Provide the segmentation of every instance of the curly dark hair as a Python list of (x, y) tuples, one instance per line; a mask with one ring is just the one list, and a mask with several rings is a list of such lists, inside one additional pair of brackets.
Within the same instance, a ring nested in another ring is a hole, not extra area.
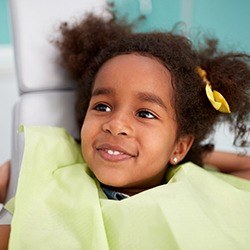
[[(201, 143), (213, 132), (215, 123), (228, 120), (234, 129), (235, 135), (235, 144), (246, 146), (246, 136), (249, 131), (247, 123), (250, 109), (249, 91), (250, 75), (249, 61), (250, 56), (244, 53), (226, 53), (218, 50), (217, 40), (207, 39), (202, 48), (195, 48), (187, 37), (170, 32), (158, 32), (138, 33), (134, 31), (134, 26), (123, 20), (119, 20), (113, 15), (109, 19), (100, 17), (93, 14), (88, 14), (78, 23), (71, 25), (63, 23), (59, 29), (63, 37), (55, 42), (61, 53), (61, 60), (63, 65), (78, 83), (78, 99), (76, 104), (77, 118), (80, 126), (82, 126), (91, 96), (92, 87), (96, 75), (101, 66), (108, 60), (117, 55), (134, 53), (155, 58), (159, 61), (170, 71), (174, 93), (174, 105), (178, 127), (178, 136), (189, 135), (194, 135), (194, 143), (182, 162), (191, 161), (202, 166), (202, 154), (212, 149)], [(224, 114), (215, 110), (211, 105), (205, 94), (205, 86), (203, 81), (197, 73), (197, 66), (202, 67), (207, 73), (208, 80), (212, 83), (212, 87), (224, 95), (230, 106), (232, 114)]]

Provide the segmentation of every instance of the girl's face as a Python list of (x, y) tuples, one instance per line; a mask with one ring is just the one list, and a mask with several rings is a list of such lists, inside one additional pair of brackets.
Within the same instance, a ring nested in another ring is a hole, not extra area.
[(161, 184), (163, 179), (168, 162), (172, 163), (175, 156), (179, 162), (185, 155), (192, 143), (190, 138), (176, 138), (177, 128), (177, 124), (175, 120), (175, 113), (171, 103), (173, 92), (170, 72), (161, 64), (157, 60), (144, 56), (133, 54), (127, 55), (119, 55), (107, 61), (101, 68), (97, 74), (94, 84), (91, 98), (86, 116), (81, 131), (82, 147), (82, 151), (84, 159), (99, 181), (104, 184), (110, 186), (114, 189), (131, 195), (147, 189)]

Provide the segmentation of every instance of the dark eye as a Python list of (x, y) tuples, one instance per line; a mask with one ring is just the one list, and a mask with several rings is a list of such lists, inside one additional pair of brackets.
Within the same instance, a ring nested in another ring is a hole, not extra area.
[(157, 117), (151, 112), (146, 110), (142, 110), (140, 111), (136, 114), (136, 115), (141, 118), (154, 119)]
[(98, 104), (94, 107), (94, 111), (95, 110), (102, 112), (111, 112), (111, 109), (108, 105), (104, 104)]

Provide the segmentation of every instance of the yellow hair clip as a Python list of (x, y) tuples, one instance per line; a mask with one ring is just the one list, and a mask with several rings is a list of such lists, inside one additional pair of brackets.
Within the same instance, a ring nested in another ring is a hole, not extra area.
[(215, 90), (212, 90), (211, 84), (208, 80), (206, 76), (207, 75), (206, 71), (201, 68), (202, 67), (197, 67), (197, 73), (199, 74), (203, 81), (206, 85), (205, 90), (206, 90), (206, 94), (210, 102), (216, 110), (217, 110), (223, 113), (231, 113), (230, 108), (226, 100), (223, 96), (222, 94)]

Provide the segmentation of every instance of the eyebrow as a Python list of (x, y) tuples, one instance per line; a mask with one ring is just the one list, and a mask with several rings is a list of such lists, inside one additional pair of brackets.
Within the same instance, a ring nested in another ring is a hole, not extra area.
[(140, 100), (145, 102), (149, 102), (155, 104), (156, 104), (161, 107), (167, 111), (168, 109), (164, 102), (163, 101), (160, 97), (152, 93), (148, 92), (138, 92), (137, 95)]
[(115, 94), (115, 90), (111, 88), (98, 88), (94, 90), (92, 94), (92, 98), (93, 96), (106, 95), (110, 95)]

